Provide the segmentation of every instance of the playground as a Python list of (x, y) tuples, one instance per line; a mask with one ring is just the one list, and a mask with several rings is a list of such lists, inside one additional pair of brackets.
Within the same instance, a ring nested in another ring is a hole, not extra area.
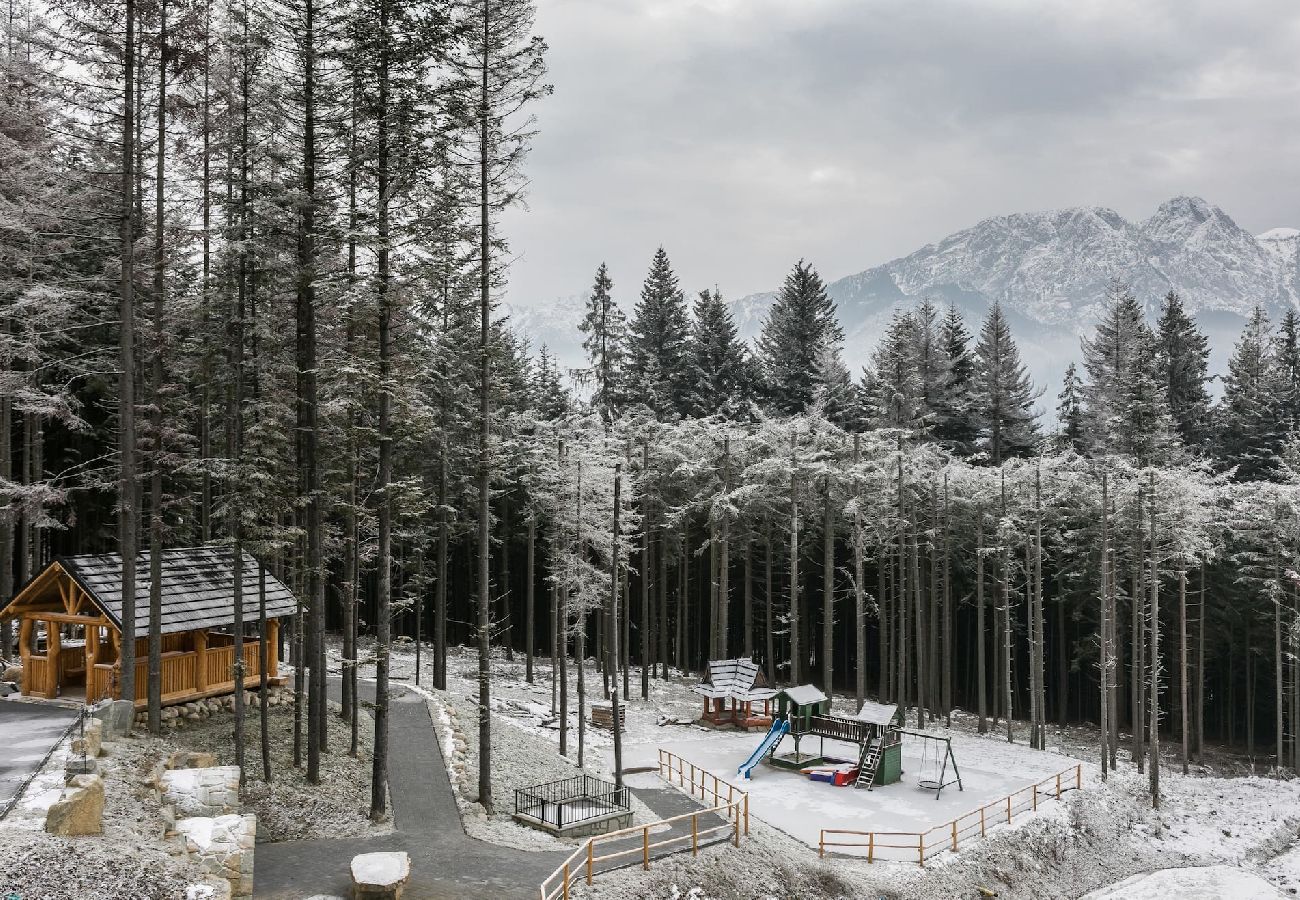
[[(753, 767), (749, 781), (736, 781), (750, 793), (750, 814), (816, 850), (822, 828), (920, 833), (1005, 797), (1037, 781), (1073, 766), (1078, 760), (995, 739), (934, 732), (940, 740), (926, 740), (904, 731), (901, 746), (902, 780), (867, 790), (813, 779), (798, 770), (773, 766), (767, 760)], [(733, 733), (667, 742), (658, 745), (695, 765), (725, 778), (736, 779), (737, 768), (748, 760), (766, 736), (752, 733)], [(831, 739), (805, 738), (804, 745), (816, 755), (846, 760), (859, 758), (860, 745)], [(954, 782), (940, 791), (919, 787), (918, 782), (939, 778), (947, 737), (960, 768), (961, 790)], [(631, 748), (628, 765), (643, 765), (638, 755), (655, 753), (649, 745)], [(879, 853), (878, 858), (890, 858), (892, 854)], [(780, 748), (788, 749), (788, 738)], [(898, 859), (915, 859), (913, 854)]]

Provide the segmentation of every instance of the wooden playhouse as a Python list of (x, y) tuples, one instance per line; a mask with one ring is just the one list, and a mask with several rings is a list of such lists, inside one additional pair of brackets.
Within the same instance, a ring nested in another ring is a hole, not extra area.
[[(121, 699), (122, 560), (119, 554), (57, 557), (15, 595), (0, 612), (0, 618), (18, 619), (23, 696), (85, 700)], [(162, 564), (162, 703), (169, 705), (234, 692), (234, 568), (231, 548), (203, 547), (164, 550)], [(280, 619), (294, 614), (298, 603), (287, 587), (269, 572), (259, 573), (259, 565), (249, 554), (242, 554), (245, 687), (256, 687), (261, 675), (258, 635), (261, 578), (264, 574), (269, 678), (278, 675)], [(136, 561), (135, 629), (136, 633), (135, 704), (142, 709), (147, 701), (150, 572), (148, 554), (141, 554)]]
[[(691, 689), (705, 699), (700, 723), (717, 727), (732, 726), (744, 729), (755, 728), (766, 728), (772, 724), (771, 701), (778, 692), (769, 686), (761, 669), (750, 659), (710, 660), (704, 679)], [(755, 712), (753, 704), (762, 702), (762, 713)]]

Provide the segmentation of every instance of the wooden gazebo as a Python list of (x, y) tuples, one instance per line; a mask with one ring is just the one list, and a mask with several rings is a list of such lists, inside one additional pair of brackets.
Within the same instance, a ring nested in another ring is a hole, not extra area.
[[(712, 660), (701, 683), (692, 687), (692, 691), (704, 697), (701, 722), (712, 726), (732, 725), (743, 729), (768, 727), (772, 724), (770, 702), (778, 691), (769, 687), (762, 671), (751, 659)], [(753, 708), (754, 702), (762, 702), (762, 714), (756, 713)]]
[[(0, 618), (18, 619), (24, 697), (83, 699), (89, 704), (105, 698), (121, 699), (122, 558), (118, 554), (57, 557), (0, 609)], [(162, 561), (162, 703), (168, 705), (234, 692), (234, 557), (230, 548), (203, 547), (165, 550)], [(261, 598), (259, 565), (249, 554), (242, 555), (245, 687), (255, 687), (261, 679), (257, 630)], [(150, 571), (148, 554), (137, 556), (135, 615), (136, 643), (135, 704), (143, 708), (147, 699)], [(288, 588), (268, 571), (264, 573), (269, 677), (278, 676), (279, 619), (296, 613), (296, 600)]]

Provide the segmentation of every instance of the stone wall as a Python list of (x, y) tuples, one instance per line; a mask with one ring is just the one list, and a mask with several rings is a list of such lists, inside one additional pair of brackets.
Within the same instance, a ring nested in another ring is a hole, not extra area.
[(215, 817), (237, 812), (241, 809), (239, 790), (240, 773), (238, 766), (212, 766), (214, 767), (164, 770), (159, 777), (158, 784), (162, 804), (172, 808), (176, 818), (193, 817)]
[(175, 834), (180, 848), (207, 873), (225, 879), (230, 885), (232, 898), (252, 897), (256, 831), (256, 816), (252, 814), (239, 814), (235, 813), (213, 817), (191, 817), (178, 820), (175, 824)]

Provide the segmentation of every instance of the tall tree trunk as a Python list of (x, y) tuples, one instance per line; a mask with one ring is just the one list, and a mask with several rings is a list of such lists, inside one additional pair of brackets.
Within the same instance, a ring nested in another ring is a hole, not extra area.
[(125, 34), (123, 44), (123, 120), (120, 200), (119, 365), (119, 546), (122, 559), (122, 606), (119, 663), (119, 698), (134, 701), (136, 695), (135, 676), (136, 643), (135, 618), (137, 535), (136, 508), (136, 451), (134, 383), (135, 371), (134, 327), (134, 206), (136, 129), (135, 116), (135, 0), (124, 0)]
[(987, 684), (986, 653), (987, 635), (985, 622), (984, 529), (984, 514), (982, 506), (977, 505), (976, 510), (977, 525), (976, 548), (976, 627), (977, 637), (976, 648), (978, 733), (983, 734), (988, 732), (987, 713)]
[(1110, 689), (1111, 649), (1109, 628), (1111, 577), (1110, 567), (1109, 494), (1109, 483), (1108, 472), (1102, 471), (1101, 526), (1102, 539), (1100, 565), (1099, 640), (1098, 684), (1099, 688), (1099, 721), (1101, 736), (1100, 772), (1103, 782), (1108, 778), (1108, 753), (1110, 712), (1109, 707)]
[(718, 641), (717, 650), (719, 658), (727, 659), (731, 658), (729, 647), (730, 593), (730, 518), (728, 497), (730, 490), (730, 440), (728, 436), (724, 440), (722, 488), (724, 501), (721, 520), (718, 529), (720, 544), (718, 567), (718, 608), (717, 627)]
[(773, 596), (773, 548), (771, 532), (771, 523), (768, 522), (765, 532), (764, 560), (765, 564), (765, 587), (764, 591), (765, 609), (765, 666), (769, 685), (776, 685), (775, 638), (775, 626)]
[(269, 716), (269, 680), (270, 648), (268, 640), (268, 625), (266, 595), (266, 569), (264, 563), (258, 561), (258, 612), (259, 630), (258, 635), (259, 657), (259, 724), (261, 757), (264, 782), (269, 783), (273, 780), (270, 751)]
[(860, 434), (855, 433), (852, 462), (854, 470), (853, 492), (854, 502), (853, 525), (854, 607), (855, 670), (855, 706), (860, 709), (866, 695), (866, 620), (864, 580), (864, 538), (861, 509), (861, 485), (857, 473), (860, 462)]
[(790, 577), (788, 623), (790, 654), (790, 684), (797, 686), (800, 682), (801, 668), (799, 658), (800, 654), (799, 639), (799, 549), (798, 545), (799, 531), (799, 514), (796, 466), (792, 465), (790, 480), (791, 522), (790, 547)]
[[(535, 558), (536, 528), (536, 510), (530, 498), (527, 519), (527, 532), (525, 602), (525, 671), (526, 681), (530, 684), (534, 682), (535, 620), (535, 593), (536, 581)], [(536, 476), (535, 467), (532, 474)]]
[[(378, 52), (376, 128), (377, 226), (378, 236), (377, 261), (379, 386), (378, 395), (378, 472), (374, 495), (377, 518), (376, 640), (375, 644), (376, 674), (370, 818), (374, 823), (384, 820), (387, 813), (389, 730), (389, 682), (391, 639), (392, 555), (392, 499), (389, 493), (392, 479), (391, 386), (392, 351), (391, 344), (392, 311), (389, 230), (390, 185), (389, 156), (389, 68), (390, 56), (389, 3), (381, 0), (379, 7), (380, 44)], [(485, 741), (480, 746), (486, 748), (491, 745)]]
[(1181, 761), (1183, 774), (1187, 775), (1189, 771), (1190, 723), (1191, 713), (1189, 703), (1188, 679), (1187, 612), (1186, 593), (1187, 581), (1185, 567), (1179, 570), (1179, 690), (1181, 717)]
[(653, 525), (651, 502), (648, 489), (649, 481), (649, 468), (648, 441), (642, 441), (641, 474), (646, 486), (646, 495), (642, 501), (644, 521), (643, 527), (641, 561), (642, 575), (640, 580), (641, 594), (640, 660), (641, 666), (641, 698), (648, 701), (649, 689), (649, 669), (650, 663), (652, 631), (654, 624), (651, 612), (651, 599), (652, 593), (650, 536)]
[(162, 600), (163, 504), (162, 439), (164, 399), (162, 395), (165, 287), (165, 222), (164, 199), (166, 145), (167, 0), (159, 0), (158, 136), (156, 153), (153, 282), (153, 354), (150, 391), (152, 402), (152, 458), (150, 462), (150, 521), (149, 526), (150, 562), (147, 709), (149, 733), (156, 735), (161, 732), (162, 660)]
[[(489, 86), (490, 53), (492, 28), (495, 24), (490, 3), (484, 3), (482, 10), (481, 76), (478, 113), (479, 141), (479, 313), (480, 321), (478, 423), (478, 604), (477, 627), (478, 665), (478, 723), (480, 752), (478, 779), (479, 801), (488, 815), (492, 814), (491, 754), (485, 749), (491, 747), (490, 676), (490, 461), (489, 457), (490, 417), (490, 360), (491, 258), (489, 171), (493, 101)], [(579, 676), (581, 680), (581, 659), (579, 659)]]
[(1150, 662), (1149, 667), (1149, 748), (1150, 790), (1153, 808), (1159, 808), (1160, 797), (1159, 718), (1160, 714), (1159, 689), (1161, 662), (1159, 650), (1159, 600), (1158, 593), (1159, 583), (1155, 484), (1153, 472), (1150, 477), (1149, 554), (1149, 588), (1150, 592), (1149, 613)]
[[(607, 644), (606, 651), (607, 669), (613, 671), (619, 653), (617, 621), (619, 617), (618, 610), (620, 591), (620, 546), (621, 540), (620, 523), (622, 468), (621, 464), (615, 464), (611, 556), (611, 590), (608, 613)], [(611, 692), (611, 704), (615, 784), (623, 787), (623, 767), (621, 710), (619, 690), (616, 683)]]
[(828, 475), (824, 484), (823, 533), (823, 586), (822, 633), (821, 664), (823, 676), (824, 691), (828, 697), (833, 697), (834, 607), (834, 553), (835, 527), (831, 483)]

